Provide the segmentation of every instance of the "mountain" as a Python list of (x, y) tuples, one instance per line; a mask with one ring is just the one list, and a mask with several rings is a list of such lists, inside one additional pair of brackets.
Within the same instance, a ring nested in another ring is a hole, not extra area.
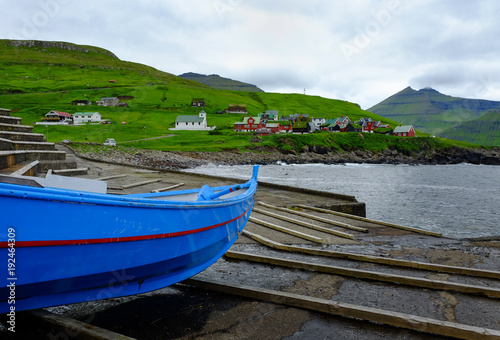
[(254, 85), (222, 77), (216, 74), (209, 75), (205, 75), (196, 73), (189, 72), (179, 75), (179, 77), (190, 80), (196, 81), (206, 85), (212, 88), (224, 90), (240, 91), (255, 92), (264, 92), (263, 90)]
[(492, 111), (485, 114), (481, 117), (477, 119), (465, 122), (459, 125), (444, 131), (440, 134), (441, 137), (461, 141), (471, 142), (476, 144), (488, 146), (500, 146), (500, 111)]
[[(454, 97), (443, 94), (431, 88), (425, 88), (418, 91), (408, 87), (403, 90), (393, 95), (376, 105), (368, 109), (367, 111), (398, 121), (406, 125), (411, 124), (418, 130), (434, 135), (441, 136), (444, 131), (455, 127), (461, 126), (464, 122), (476, 120), (492, 110), (500, 111), (500, 101), (494, 101)], [(475, 139), (475, 134), (470, 130), (470, 134), (467, 138), (464, 134), (461, 140), (473, 142)]]

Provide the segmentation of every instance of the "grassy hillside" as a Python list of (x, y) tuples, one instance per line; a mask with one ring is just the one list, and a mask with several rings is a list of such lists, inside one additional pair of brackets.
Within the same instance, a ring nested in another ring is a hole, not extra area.
[[(418, 130), (434, 135), (441, 135), (443, 131), (460, 125), (464, 122), (477, 119), (491, 110), (500, 110), (500, 102), (484, 100), (468, 99), (460, 98), (444, 95), (433, 89), (422, 89), (417, 91), (408, 87), (369, 109), (369, 111), (377, 114), (400, 122), (403, 124), (412, 124)], [(467, 140), (473, 143), (476, 134)]]
[[(347, 137), (343, 134), (330, 134), (326, 137), (314, 137), (310, 135), (284, 136), (267, 136), (258, 143), (252, 143), (253, 133), (233, 133), (233, 123), (243, 119), (243, 115), (233, 114), (215, 114), (233, 104), (245, 104), (250, 114), (255, 116), (266, 110), (278, 110), (280, 115), (303, 113), (315, 117), (334, 118), (340, 116), (349, 116), (353, 121), (363, 117), (370, 117), (396, 127), (398, 123), (360, 109), (358, 105), (349, 102), (304, 95), (220, 90), (139, 64), (122, 61), (110, 52), (96, 47), (75, 45), (70, 43), (2, 40), (0, 44), (0, 107), (11, 109), (14, 115), (23, 118), (23, 124), (33, 124), (35, 132), (46, 134), (50, 142), (58, 142), (66, 138), (76, 142), (89, 142), (102, 143), (107, 138), (115, 138), (120, 145), (143, 148), (186, 151), (255, 150), (257, 146), (274, 146), (279, 148), (292, 138), (294, 147), (306, 144), (315, 145), (338, 143), (346, 138), (353, 139), (348, 143), (357, 144), (352, 140), (359, 139), (358, 145), (376, 144), (379, 137), (357, 134)], [(35, 125), (50, 110), (64, 111), (72, 114), (76, 112), (100, 112), (104, 119), (112, 120), (113, 124), (104, 124), (76, 126), (47, 126)], [(200, 109), (190, 107), (192, 98), (205, 98), (207, 103), (206, 111), (209, 126), (218, 126), (215, 131), (169, 131), (178, 115), (198, 113)], [(123, 96), (129, 107), (73, 106), (71, 102), (78, 99), (86, 99), (94, 102), (102, 97)], [(110, 83), (109, 79), (114, 79), (117, 83)]]
[(468, 141), (476, 144), (490, 146), (500, 146), (500, 111), (494, 111), (488, 113), (477, 119), (465, 122), (452, 128), (446, 130), (441, 133), (441, 137), (462, 141)]

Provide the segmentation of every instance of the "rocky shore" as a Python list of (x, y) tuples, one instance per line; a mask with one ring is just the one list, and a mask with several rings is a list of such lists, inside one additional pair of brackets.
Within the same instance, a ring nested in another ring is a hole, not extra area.
[(93, 160), (111, 163), (122, 164), (169, 170), (177, 170), (209, 165), (275, 164), (281, 162), (292, 164), (320, 163), (325, 164), (359, 163), (382, 164), (400, 164), (423, 165), (471, 163), (470, 164), (500, 165), (500, 147), (489, 149), (465, 149), (454, 147), (444, 149), (421, 152), (416, 155), (405, 155), (395, 150), (387, 149), (379, 153), (364, 150), (346, 151), (341, 153), (313, 147), (307, 149), (300, 153), (293, 152), (283, 153), (276, 150), (266, 150), (266, 152), (246, 152), (242, 153), (234, 152), (170, 152), (142, 149), (126, 149), (118, 147), (77, 154), (81, 157)]

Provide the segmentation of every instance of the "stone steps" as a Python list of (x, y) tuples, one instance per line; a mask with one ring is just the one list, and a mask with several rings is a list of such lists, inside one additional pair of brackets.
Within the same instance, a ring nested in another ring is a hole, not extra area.
[(32, 133), (33, 127), (21, 125), (22, 119), (17, 117), (10, 117), (10, 110), (0, 108), (0, 172), (5, 174), (26, 175), (34, 176), (38, 172), (44, 172), (52, 169), (56, 170), (77, 169), (77, 163), (75, 159), (70, 160), (66, 159), (66, 152), (56, 150), (56, 144), (47, 142), (44, 134)]
[(13, 141), (39, 142), (46, 142), (46, 138), (44, 134), (32, 133), (17, 132), (9, 131), (1, 131), (0, 129), (0, 138), (7, 139)]
[(15, 141), (11, 141), (11, 149), (14, 150), (48, 150), (52, 151), (55, 150), (55, 145), (54, 143), (46, 142), (35, 142)]
[(0, 122), (1, 124), (12, 125), (21, 125), (22, 121), (22, 118), (18, 117), (14, 117), (2, 115), (0, 115)]
[(33, 127), (33, 126), (22, 125), (18, 124), (10, 124), (0, 123), (0, 130), (3, 131), (9, 131), (27, 133), (32, 133)]

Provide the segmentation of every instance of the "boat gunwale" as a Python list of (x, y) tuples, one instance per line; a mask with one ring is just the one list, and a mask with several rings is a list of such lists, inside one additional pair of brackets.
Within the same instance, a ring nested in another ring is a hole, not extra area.
[[(164, 193), (147, 194), (149, 197), (143, 197), (124, 195), (105, 194), (66, 189), (62, 189), (47, 187), (43, 188), (23, 186), (14, 184), (0, 183), (0, 197), (13, 197), (21, 199), (29, 199), (49, 201), (55, 201), (71, 203), (103, 205), (125, 207), (175, 209), (182, 208), (190, 209), (195, 208), (210, 208), (231, 205), (245, 200), (254, 195), (257, 187), (257, 181), (252, 178), (240, 187), (249, 189), (233, 197), (205, 201), (159, 200), (153, 197), (160, 197), (190, 194), (199, 192), (200, 188)], [(217, 191), (232, 187), (232, 185), (218, 187), (213, 187), (212, 190)]]

